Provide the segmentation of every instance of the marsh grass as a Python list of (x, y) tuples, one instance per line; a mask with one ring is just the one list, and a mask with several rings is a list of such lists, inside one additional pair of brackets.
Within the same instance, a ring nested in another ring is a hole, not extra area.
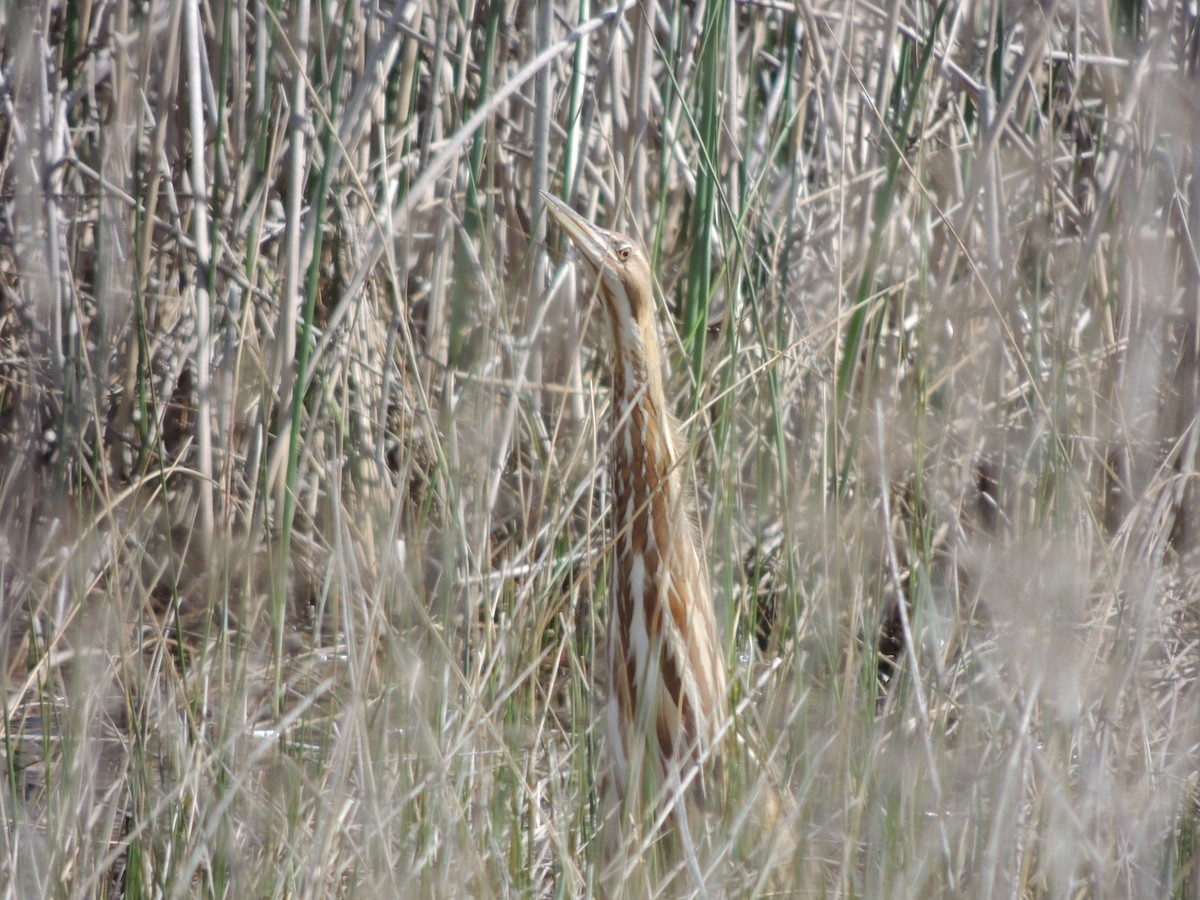
[[(9, 5), (0, 12), (0, 665), (3, 681), (0, 887), (6, 896), (576, 896), (601, 889), (597, 787), (607, 564), (607, 379), (603, 335), (537, 199), (541, 187), (642, 238), (655, 259), (674, 405), (692, 442), (700, 523), (716, 589), (743, 752), (732, 751), (730, 793), (698, 864), (714, 893), (832, 896), (1197, 896), (1200, 309), (1200, 26), (1187, 4), (658, 4), (265, 4)], [(773, 868), (770, 841), (749, 826), (767, 778), (780, 788), (796, 847)]]

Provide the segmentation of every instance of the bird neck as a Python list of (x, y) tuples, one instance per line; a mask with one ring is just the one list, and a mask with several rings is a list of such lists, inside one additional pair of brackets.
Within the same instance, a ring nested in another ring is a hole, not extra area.
[(688, 513), (682, 506), (684, 475), (679, 464), (682, 448), (663, 388), (662, 379), (657, 365), (650, 367), (645, 359), (626, 360), (614, 370), (614, 407), (613, 452), (611, 458), (618, 532), (628, 531), (632, 550), (657, 528), (669, 527)]
[(680, 453), (673, 420), (665, 394), (657, 354), (639, 358), (625, 358), (614, 370), (614, 427), (616, 446), (613, 458), (614, 464), (627, 466), (626, 471), (641, 473), (658, 483), (675, 469)]

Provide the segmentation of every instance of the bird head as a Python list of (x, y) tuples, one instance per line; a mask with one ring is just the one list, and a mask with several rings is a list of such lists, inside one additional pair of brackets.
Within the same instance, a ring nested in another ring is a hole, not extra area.
[(647, 256), (638, 241), (624, 234), (600, 228), (590, 222), (557, 197), (542, 191), (548, 212), (568, 236), (582, 258), (583, 266), (595, 284), (594, 296), (598, 297), (605, 311), (618, 360), (632, 364), (651, 378), (657, 377), (658, 353), (657, 323), (655, 318), (653, 281)]

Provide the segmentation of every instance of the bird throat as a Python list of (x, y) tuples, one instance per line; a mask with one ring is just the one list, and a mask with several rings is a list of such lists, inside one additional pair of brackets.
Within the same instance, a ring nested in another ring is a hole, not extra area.
[[(649, 582), (641, 585), (648, 590), (662, 572), (665, 555), (672, 543), (672, 533), (685, 513), (681, 508), (681, 477), (673, 423), (670, 419), (662, 389), (635, 366), (624, 366), (618, 372), (614, 418), (612, 473), (614, 493), (614, 520), (617, 556), (624, 562), (621, 570), (628, 569), (634, 558), (641, 557)], [(631, 591), (622, 590), (619, 595), (629, 599)], [(636, 584), (622, 586), (637, 588)]]

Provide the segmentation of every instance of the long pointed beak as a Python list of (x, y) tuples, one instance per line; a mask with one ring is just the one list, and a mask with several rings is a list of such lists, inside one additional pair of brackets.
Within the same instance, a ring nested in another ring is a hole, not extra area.
[(541, 190), (541, 195), (546, 204), (547, 211), (566, 233), (580, 252), (587, 260), (596, 275), (605, 267), (609, 247), (612, 242), (611, 233), (597, 227), (584, 218), (559, 198)]

